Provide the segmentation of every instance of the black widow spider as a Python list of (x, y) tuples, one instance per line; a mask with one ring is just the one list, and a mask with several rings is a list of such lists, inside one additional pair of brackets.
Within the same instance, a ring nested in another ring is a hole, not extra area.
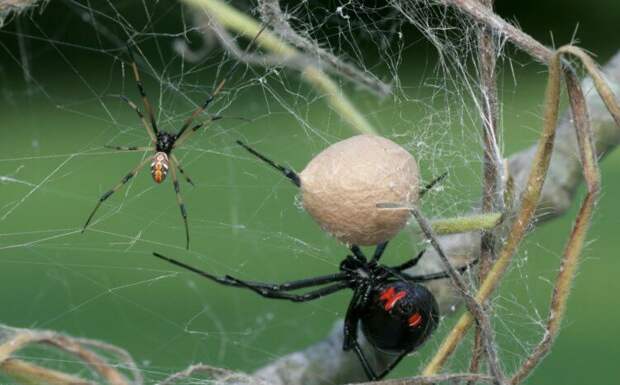
[[(228, 275), (219, 277), (158, 253), (152, 253), (158, 258), (224, 285), (249, 289), (266, 298), (281, 299), (297, 302), (308, 302), (348, 288), (354, 291), (345, 316), (343, 350), (355, 352), (369, 380), (379, 380), (385, 376), (409, 353), (425, 342), (435, 329), (439, 321), (438, 305), (432, 293), (420, 283), (449, 277), (447, 271), (420, 275), (411, 275), (403, 271), (416, 266), (424, 254), (423, 250), (416, 257), (400, 265), (389, 267), (379, 263), (388, 242), (377, 245), (372, 258), (368, 260), (360, 248), (354, 245), (350, 248), (351, 252), (340, 264), (338, 273), (321, 276), (278, 284), (265, 283), (241, 280)], [(396, 358), (380, 373), (376, 373), (371, 366), (358, 341), (358, 327), (360, 323), (364, 334), (371, 345), (380, 350), (398, 354)], [(238, 142), (249, 151), (280, 171), (296, 185), (300, 187), (300, 179), (294, 171), (279, 165), (242, 143)], [(299, 289), (309, 288), (321, 286), (304, 294), (290, 293)], [(456, 270), (464, 273), (478, 261), (474, 261)], [(421, 196), (443, 177), (442, 175), (423, 189)]]
[[(82, 233), (85, 231), (102, 203), (127, 183), (150, 161), (151, 174), (154, 181), (159, 184), (165, 180), (169, 170), (171, 171), (173, 185), (180, 210), (184, 223), (186, 235), (186, 248), (189, 249), (190, 239), (186, 208), (182, 198), (176, 172), (177, 168), (184, 177), (188, 183), (194, 186), (193, 182), (183, 169), (179, 161), (172, 151), (178, 148), (198, 130), (207, 124), (222, 118), (221, 116), (211, 116), (209, 120), (196, 124), (192, 126), (193, 121), (206, 110), (209, 105), (223, 88), (224, 84), (237, 66), (242, 61), (240, 60), (235, 63), (202, 105), (198, 106), (176, 133), (172, 133), (160, 130), (157, 125), (153, 108), (147, 97), (134, 56), (132, 48), (129, 44), (127, 48), (131, 61), (131, 68), (148, 117), (148, 121), (134, 102), (121, 94), (120, 98), (124, 101), (136, 112), (148, 134), (152, 145), (146, 147), (128, 146), (104, 146), (120, 151), (155, 151), (154, 155), (144, 159), (133, 169), (127, 174), (111, 189), (102, 194), (93, 210), (83, 226)], [(266, 27), (265, 24), (250, 42), (245, 50), (244, 54), (246, 54)]]
[[(354, 291), (345, 316), (343, 350), (355, 352), (369, 380), (379, 380), (388, 374), (409, 353), (423, 344), (435, 329), (439, 321), (438, 305), (432, 293), (420, 283), (449, 277), (448, 273), (442, 272), (419, 275), (411, 275), (403, 271), (417, 265), (425, 251), (420, 252), (416, 257), (400, 265), (389, 267), (378, 263), (388, 243), (377, 245), (372, 259), (368, 260), (358, 246), (351, 246), (351, 253), (340, 263), (339, 272), (321, 276), (278, 284), (246, 281), (227, 275), (222, 277), (216, 276), (174, 259), (155, 252), (153, 255), (172, 264), (224, 285), (249, 289), (266, 298), (281, 299), (297, 302), (308, 302), (348, 288)], [(358, 326), (360, 322), (365, 336), (372, 346), (380, 350), (399, 354), (381, 373), (376, 373), (371, 366), (358, 341)], [(324, 286), (303, 294), (295, 294), (290, 292), (317, 286)], [(461, 273), (470, 268), (476, 261), (457, 269)]]

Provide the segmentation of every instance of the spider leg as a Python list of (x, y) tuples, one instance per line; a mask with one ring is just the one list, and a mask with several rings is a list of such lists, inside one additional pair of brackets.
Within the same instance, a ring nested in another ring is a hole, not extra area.
[(116, 184), (113, 188), (104, 193), (100, 198), (94, 209), (92, 211), (83, 227), (82, 232), (83, 233), (89, 224), (102, 203), (106, 200), (134, 177), (138, 173), (141, 168), (145, 166), (150, 159), (150, 157), (143, 160), (133, 169), (126, 175), (122, 178), (120, 182)]
[(229, 279), (238, 284), (238, 286), (247, 288), (266, 298), (277, 299), (282, 299), (289, 300), (293, 302), (305, 302), (320, 298), (334, 293), (349, 287), (349, 282), (340, 282), (326, 286), (310, 292), (299, 295), (277, 290), (273, 290), (259, 286), (254, 286), (249, 282), (243, 281), (227, 275), (225, 278)]
[(171, 173), (173, 185), (175, 192), (178, 205), (184, 222), (186, 235), (186, 249), (190, 250), (189, 249), (190, 240), (189, 231), (189, 227), (187, 217), (187, 213), (186, 208), (181, 195), (180, 188), (177, 177), (176, 170), (177, 165), (174, 159), (170, 159), (171, 161)]
[(261, 154), (251, 147), (239, 140), (235, 142), (243, 147), (249, 152), (271, 166), (278, 170), (286, 177), (291, 180), (292, 183), (299, 187), (301, 186), (301, 181), (299, 175), (291, 169), (287, 167), (282, 166), (276, 163), (270, 159)]
[[(131, 59), (131, 65), (138, 90), (140, 94), (146, 111), (149, 117), (151, 125), (152, 130), (153, 131), (149, 133), (155, 141), (158, 131), (157, 125), (154, 114), (154, 111), (150, 102), (149, 101), (145, 91), (135, 59), (132, 47), (128, 44), (127, 47), (129, 55)], [(137, 107), (135, 111), (139, 111)]]
[(131, 152), (138, 151), (153, 151), (156, 149), (153, 147), (148, 147), (128, 146), (120, 146), (104, 145), (104, 148), (113, 149), (119, 151), (126, 151)]
[(375, 380), (380, 380), (382, 379), (394, 369), (400, 362), (404, 358), (408, 355), (409, 351), (405, 351), (400, 352), (399, 354), (396, 359), (395, 359), (389, 364), (387, 368), (383, 370), (380, 374), (378, 374)]
[(153, 143), (157, 142), (156, 134), (149, 124), (144, 115), (140, 110), (135, 103), (123, 95), (119, 95), (120, 98), (129, 105), (129, 107), (135, 111), (140, 119), (147, 132)]
[(389, 242), (390, 241), (386, 241), (386, 242), (379, 244), (375, 249), (375, 251), (373, 257), (371, 261), (378, 262), (383, 254)]
[(223, 285), (237, 287), (246, 287), (251, 286), (257, 288), (261, 288), (276, 291), (288, 291), (342, 281), (348, 280), (348, 273), (340, 273), (332, 274), (278, 284), (266, 283), (247, 281), (242, 281), (229, 276), (219, 277), (175, 259), (163, 255), (155, 252), (154, 256), (172, 264), (192, 272)]
[(212, 116), (205, 122), (200, 123), (195, 125), (189, 130), (183, 130), (178, 133), (174, 144), (174, 148), (178, 147), (193, 135), (198, 129), (215, 121), (222, 119), (224, 117), (218, 116)]
[[(441, 279), (449, 278), (451, 276), (447, 272), (429, 273), (430, 274), (419, 275), (413, 276), (403, 272), (399, 272), (399, 276), (404, 278), (410, 281), (419, 283), (422, 282), (426, 282), (434, 280)], [(463, 266), (456, 268), (457, 272), (462, 273), (466, 272), (468, 270), (478, 263), (478, 259), (475, 260)]]
[[(182, 137), (186, 132), (186, 131), (190, 126), (196, 117), (206, 110), (209, 105), (219, 93), (222, 89), (227, 79), (223, 79), (218, 85), (213, 92), (213, 93), (208, 96), (204, 103), (197, 108), (184, 123), (177, 133), (177, 137)], [(192, 130), (191, 132), (196, 130)]]
[(411, 268), (417, 265), (417, 264), (425, 253), (426, 249), (424, 249), (414, 258), (400, 265), (393, 267), (394, 270), (400, 272), (407, 269)]
[(268, 289), (278, 291), (289, 291), (316, 286), (320, 285), (348, 280), (350, 274), (343, 272), (331, 274), (293, 281), (277, 284), (268, 284), (259, 282), (245, 281), (244, 282), (252, 286), (258, 287), (262, 286)]
[(357, 356), (369, 380), (376, 380), (377, 377), (362, 349), (358, 341), (358, 326), (361, 312), (364, 306), (364, 299), (366, 292), (371, 288), (366, 285), (356, 289), (350, 303), (345, 316), (343, 334), (343, 350), (348, 351), (353, 350)]
[(421, 189), (419, 193), (419, 197), (421, 198), (438, 183), (442, 181), (448, 174), (448, 172), (445, 172), (438, 177), (433, 180), (423, 188)]
[(181, 164), (174, 154), (171, 154), (171, 156), (177, 167), (180, 172), (189, 184), (191, 184), (194, 188), (195, 186), (191, 178), (186, 173), (182, 167)]
[[(242, 61), (241, 59), (234, 64), (226, 74), (223, 79), (216, 87), (212, 93), (208, 96), (204, 103), (195, 110), (185, 122), (177, 134), (177, 137), (181, 137), (190, 126), (194, 119), (199, 115), (206, 110), (209, 105), (221, 91), (226, 82), (230, 76)], [(264, 24), (255, 36), (250, 42), (244, 51), (243, 56), (247, 54), (258, 38), (268, 25)]]
[(350, 248), (350, 249), (354, 256), (358, 258), (358, 260), (364, 261), (365, 263), (366, 259), (366, 258), (364, 254), (360, 248), (356, 245), (352, 245)]

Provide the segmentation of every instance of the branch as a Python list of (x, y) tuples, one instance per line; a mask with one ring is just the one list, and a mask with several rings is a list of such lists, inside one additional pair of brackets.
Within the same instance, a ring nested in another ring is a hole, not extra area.
[(566, 308), (567, 301), (581, 254), (594, 209), (600, 190), (600, 174), (592, 140), (590, 123), (585, 98), (576, 78), (572, 73), (568, 73), (566, 79), (577, 135), (580, 146), (580, 157), (583, 165), (584, 175), (588, 191), (584, 199), (564, 251), (559, 271), (553, 291), (545, 332), (541, 342), (534, 349), (511, 380), (511, 384), (515, 385), (521, 383), (534, 370), (549, 351), (559, 330)]
[(505, 384), (505, 379), (496, 348), (497, 347), (494, 337), (494, 331), (491, 325), (490, 316), (476, 298), (470, 293), (464, 280), (453, 266), (448, 258), (443, 251), (432, 229), (430, 224), (422, 214), (418, 208), (412, 208), (411, 212), (419, 224), (426, 237), (429, 241), (443, 264), (445, 271), (447, 271), (453, 285), (461, 295), (470, 313), (475, 319), (479, 328), (482, 344), (486, 352), (490, 370), (497, 384)]
[(554, 51), (546, 47), (535, 39), (518, 28), (509, 23), (495, 13), (490, 8), (480, 4), (477, 0), (433, 0), (434, 2), (456, 8), (459, 12), (464, 13), (473, 19), (485, 25), (496, 34), (505, 36), (516, 46), (521, 49), (540, 62), (546, 65), (553, 58)]
[[(351, 127), (361, 133), (377, 134), (374, 128), (349, 100), (336, 83), (323, 72), (318, 66), (307, 60), (305, 56), (296, 49), (280, 39), (275, 34), (268, 30), (264, 30), (256, 40), (257, 45), (265, 49), (280, 58), (280, 65), (291, 66), (301, 66), (301, 77), (324, 95), (331, 106)], [(218, 0), (181, 0), (197, 10), (204, 12), (205, 16), (215, 19), (220, 25), (249, 38), (255, 38), (262, 26), (255, 20), (225, 3)]]
[(283, 13), (278, 0), (259, 0), (259, 9), (263, 22), (272, 27), (277, 34), (284, 40), (307, 53), (310, 57), (315, 58), (322, 62), (328, 69), (369, 90), (380, 97), (388, 96), (391, 92), (391, 86), (379, 80), (371, 73), (358, 69), (353, 65), (344, 61), (322, 47), (308, 36), (301, 36), (288, 22), (289, 16)]
[(255, 377), (249, 376), (243, 373), (235, 372), (203, 364), (195, 364), (180, 372), (171, 375), (157, 385), (172, 385), (182, 380), (189, 378), (195, 379), (193, 378), (198, 374), (208, 376), (213, 383), (220, 385), (220, 384), (243, 385), (269, 385), (269, 384)]
[(31, 384), (68, 385), (95, 385), (95, 383), (73, 375), (68, 374), (36, 365), (17, 359), (8, 359), (0, 364), (0, 371), (22, 383)]
[[(586, 54), (578, 48), (573, 46), (564, 46), (557, 50), (550, 61), (547, 85), (545, 96), (545, 107), (542, 133), (533, 158), (531, 167), (528, 172), (527, 181), (520, 195), (521, 199), (517, 214), (497, 259), (487, 276), (480, 286), (476, 298), (480, 302), (486, 301), (493, 293), (498, 286), (508, 268), (515, 253), (529, 226), (540, 200), (543, 184), (547, 179), (547, 174), (554, 147), (559, 106), (560, 102), (560, 81), (563, 73), (568, 80), (573, 76), (571, 67), (562, 67), (562, 57), (568, 55), (575, 56), (580, 59), (592, 78), (598, 94), (602, 99), (611, 116), (620, 129), (620, 108), (613, 94), (597, 68)], [(452, 330), (444, 340), (437, 352), (423, 372), (426, 375), (434, 374), (442, 367), (461, 341), (473, 322), (472, 314), (464, 313)], [(574, 125), (578, 135), (582, 125), (578, 122)], [(585, 150), (578, 145), (577, 152), (583, 156)], [(578, 117), (578, 111), (573, 110), (573, 117)], [(571, 107), (575, 107), (576, 101), (571, 99)], [(582, 160), (586, 173), (588, 170), (584, 159)], [(575, 93), (569, 89), (569, 95), (573, 98)], [(587, 111), (586, 107), (584, 102), (581, 106)], [(578, 144), (583, 145), (585, 141), (581, 140)]]
[(38, 6), (44, 6), (48, 0), (42, 0), (44, 1), (36, 0), (0, 0), (0, 28), (3, 27), (6, 19), (12, 16), (18, 16), (22, 13)]
[(492, 382), (494, 381), (493, 377), (485, 375), (469, 373), (443, 374), (432, 376), (420, 376), (398, 379), (392, 379), (375, 382), (369, 382), (356, 385), (433, 385), (446, 382), (455, 383), (462, 381), (488, 382)]
[[(42, 383), (68, 385), (73, 384), (93, 384), (91, 382), (72, 375), (35, 365), (25, 361), (15, 359), (14, 354), (23, 349), (33, 345), (45, 345), (53, 347), (60, 351), (75, 357), (95, 374), (111, 385), (142, 385), (142, 376), (128, 353), (121, 349), (108, 344), (92, 340), (76, 339), (51, 331), (45, 331), (11, 328), (0, 324), (0, 371), (26, 382), (38, 384)], [(134, 376), (131, 380), (117, 370), (115, 366), (94, 350), (88, 348), (95, 347), (102, 352), (111, 354), (117, 357)]]
[[(502, 171), (502, 156), (498, 139), (502, 136), (499, 125), (500, 119), (499, 115), (500, 107), (497, 88), (496, 69), (496, 48), (493, 31), (486, 26), (481, 25), (478, 30), (478, 69), (481, 88), (480, 100), (483, 137), (483, 174), (482, 199), (481, 212), (485, 213), (497, 210), (503, 212), (505, 211), (503, 202), (504, 178)], [(497, 227), (482, 232), (481, 239), (478, 277), (481, 282), (486, 276), (496, 258), (497, 231), (501, 228)], [(470, 372), (478, 372), (482, 351), (483, 342), (481, 326), (477, 325), (476, 336), (472, 350), (472, 357), (470, 363)], [(482, 5), (492, 11), (495, 0), (478, 0)], [(491, 302), (483, 304), (485, 311), (490, 312)]]

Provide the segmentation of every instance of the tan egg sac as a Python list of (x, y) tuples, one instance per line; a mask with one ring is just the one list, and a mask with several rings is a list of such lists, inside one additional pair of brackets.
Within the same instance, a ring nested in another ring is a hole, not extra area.
[(381, 210), (376, 207), (376, 203), (389, 202), (413, 204), (418, 200), (419, 173), (416, 161), (406, 150), (397, 144), (380, 136), (368, 135), (358, 135), (331, 145), (315, 157), (300, 174), (303, 206), (322, 228), (344, 243), (351, 245), (375, 245), (391, 239), (406, 225), (410, 215), (407, 210)]

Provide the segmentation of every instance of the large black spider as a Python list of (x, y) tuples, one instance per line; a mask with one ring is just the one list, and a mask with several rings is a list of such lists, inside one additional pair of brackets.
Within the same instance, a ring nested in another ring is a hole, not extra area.
[[(152, 253), (158, 258), (224, 285), (249, 289), (266, 298), (281, 299), (297, 302), (308, 302), (349, 288), (354, 291), (345, 316), (343, 350), (348, 351), (353, 350), (360, 361), (369, 380), (378, 380), (385, 376), (409, 353), (424, 343), (435, 329), (439, 321), (438, 305), (432, 293), (420, 283), (449, 277), (448, 272), (442, 272), (420, 275), (411, 275), (403, 271), (416, 265), (425, 252), (420, 252), (416, 257), (400, 265), (389, 267), (378, 263), (387, 246), (387, 242), (377, 246), (372, 257), (369, 261), (359, 247), (355, 246), (350, 247), (351, 253), (340, 264), (338, 273), (326, 275), (279, 284), (245, 281), (228, 275), (219, 277), (158, 253)], [(371, 366), (358, 341), (358, 323), (370, 344), (379, 350), (396, 353), (397, 357), (381, 373), (376, 373)], [(321, 286), (304, 294), (295, 294), (291, 292), (301, 289)], [(457, 269), (462, 273), (471, 267), (476, 261)]]
[[(131, 46), (127, 46), (131, 62), (132, 71), (148, 117), (148, 121), (135, 103), (124, 96), (120, 96), (138, 115), (151, 140), (151, 146), (145, 147), (104, 146), (121, 151), (155, 151), (154, 155), (141, 161), (138, 165), (127, 174), (111, 189), (105, 192), (100, 198), (84, 225), (82, 232), (84, 232), (102, 203), (127, 183), (150, 161), (151, 176), (156, 183), (163, 183), (170, 169), (172, 176), (173, 185), (182, 217), (184, 222), (186, 235), (186, 248), (189, 249), (190, 238), (187, 217), (187, 211), (182, 198), (176, 172), (177, 169), (185, 178), (187, 182), (193, 186), (194, 184), (190, 177), (186, 174), (179, 161), (171, 151), (178, 148), (198, 130), (206, 124), (222, 118), (218, 116), (213, 116), (208, 120), (192, 126), (193, 121), (203, 112), (220, 92), (228, 78), (241, 61), (235, 63), (214, 90), (207, 98), (204, 103), (195, 110), (176, 133), (167, 132), (158, 129), (153, 108), (145, 92)], [(243, 53), (246, 54), (266, 27), (266, 25), (260, 29), (258, 33), (250, 42)]]

